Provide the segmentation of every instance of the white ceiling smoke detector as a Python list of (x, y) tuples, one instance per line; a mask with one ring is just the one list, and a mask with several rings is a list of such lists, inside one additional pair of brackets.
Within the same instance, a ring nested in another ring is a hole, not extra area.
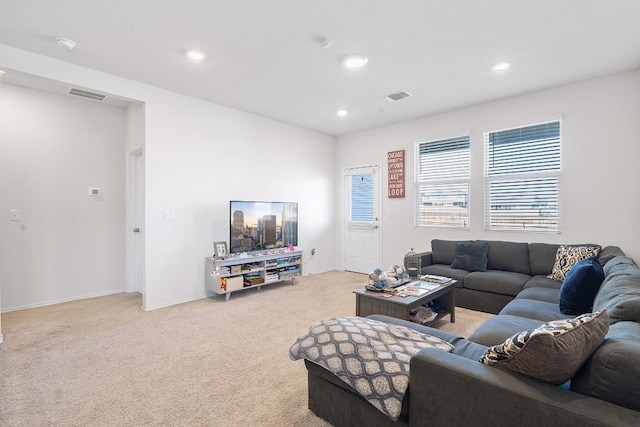
[(73, 50), (75, 48), (76, 44), (74, 41), (66, 38), (57, 37), (55, 40), (59, 45), (69, 50)]
[(368, 58), (361, 54), (348, 54), (341, 58), (341, 62), (344, 67), (350, 70), (356, 70), (361, 68), (365, 66), (368, 62)]
[(330, 40), (326, 39), (322, 39), (319, 44), (319, 47), (322, 49), (327, 49), (333, 45), (333, 42)]
[(348, 113), (348, 111), (343, 109), (336, 111), (336, 114), (341, 117), (345, 117)]

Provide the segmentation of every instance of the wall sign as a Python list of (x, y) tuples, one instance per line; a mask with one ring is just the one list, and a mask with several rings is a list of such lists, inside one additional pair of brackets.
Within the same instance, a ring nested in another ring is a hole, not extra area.
[(405, 198), (405, 181), (404, 177), (405, 157), (405, 150), (398, 150), (396, 151), (388, 152), (388, 198)]

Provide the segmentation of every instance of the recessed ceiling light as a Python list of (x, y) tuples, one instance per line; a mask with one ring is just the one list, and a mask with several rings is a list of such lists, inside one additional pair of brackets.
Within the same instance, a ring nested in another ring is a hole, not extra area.
[(55, 39), (58, 44), (64, 47), (69, 50), (73, 50), (75, 48), (76, 44), (73, 40), (59, 37)]
[(343, 109), (337, 111), (337, 115), (341, 117), (345, 117), (348, 113), (348, 111)]
[(187, 50), (187, 55), (188, 59), (194, 62), (202, 62), (205, 58), (206, 57), (204, 53), (200, 51), (196, 50), (189, 50), (188, 52)]
[(506, 61), (502, 61), (496, 63), (491, 67), (494, 72), (501, 72), (507, 70), (510, 66), (511, 65), (510, 62)]
[(359, 69), (363, 67), (367, 64), (368, 60), (366, 56), (359, 54), (350, 54), (341, 58), (341, 62), (344, 67), (351, 70), (355, 70)]

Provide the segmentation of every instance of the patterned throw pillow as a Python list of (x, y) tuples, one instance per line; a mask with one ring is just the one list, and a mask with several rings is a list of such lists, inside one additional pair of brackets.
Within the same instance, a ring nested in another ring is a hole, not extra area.
[(590, 258), (598, 255), (601, 248), (600, 246), (560, 246), (557, 251), (554, 265), (551, 274), (546, 277), (561, 282), (563, 281), (568, 273), (575, 264), (581, 260)]
[(529, 376), (545, 382), (557, 385), (564, 383), (573, 377), (583, 364), (603, 341), (609, 327), (609, 318), (607, 312), (603, 311), (581, 315), (573, 319), (553, 321), (542, 325), (535, 329), (518, 333), (507, 339), (504, 343), (489, 348), (479, 360), (482, 363)]

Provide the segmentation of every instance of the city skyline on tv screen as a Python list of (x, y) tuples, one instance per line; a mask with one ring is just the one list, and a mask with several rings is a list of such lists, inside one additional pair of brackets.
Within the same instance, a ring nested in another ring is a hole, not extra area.
[(230, 201), (230, 252), (233, 253), (280, 248), (290, 245), (297, 246), (298, 222), (297, 202), (272, 202), (250, 201)]

